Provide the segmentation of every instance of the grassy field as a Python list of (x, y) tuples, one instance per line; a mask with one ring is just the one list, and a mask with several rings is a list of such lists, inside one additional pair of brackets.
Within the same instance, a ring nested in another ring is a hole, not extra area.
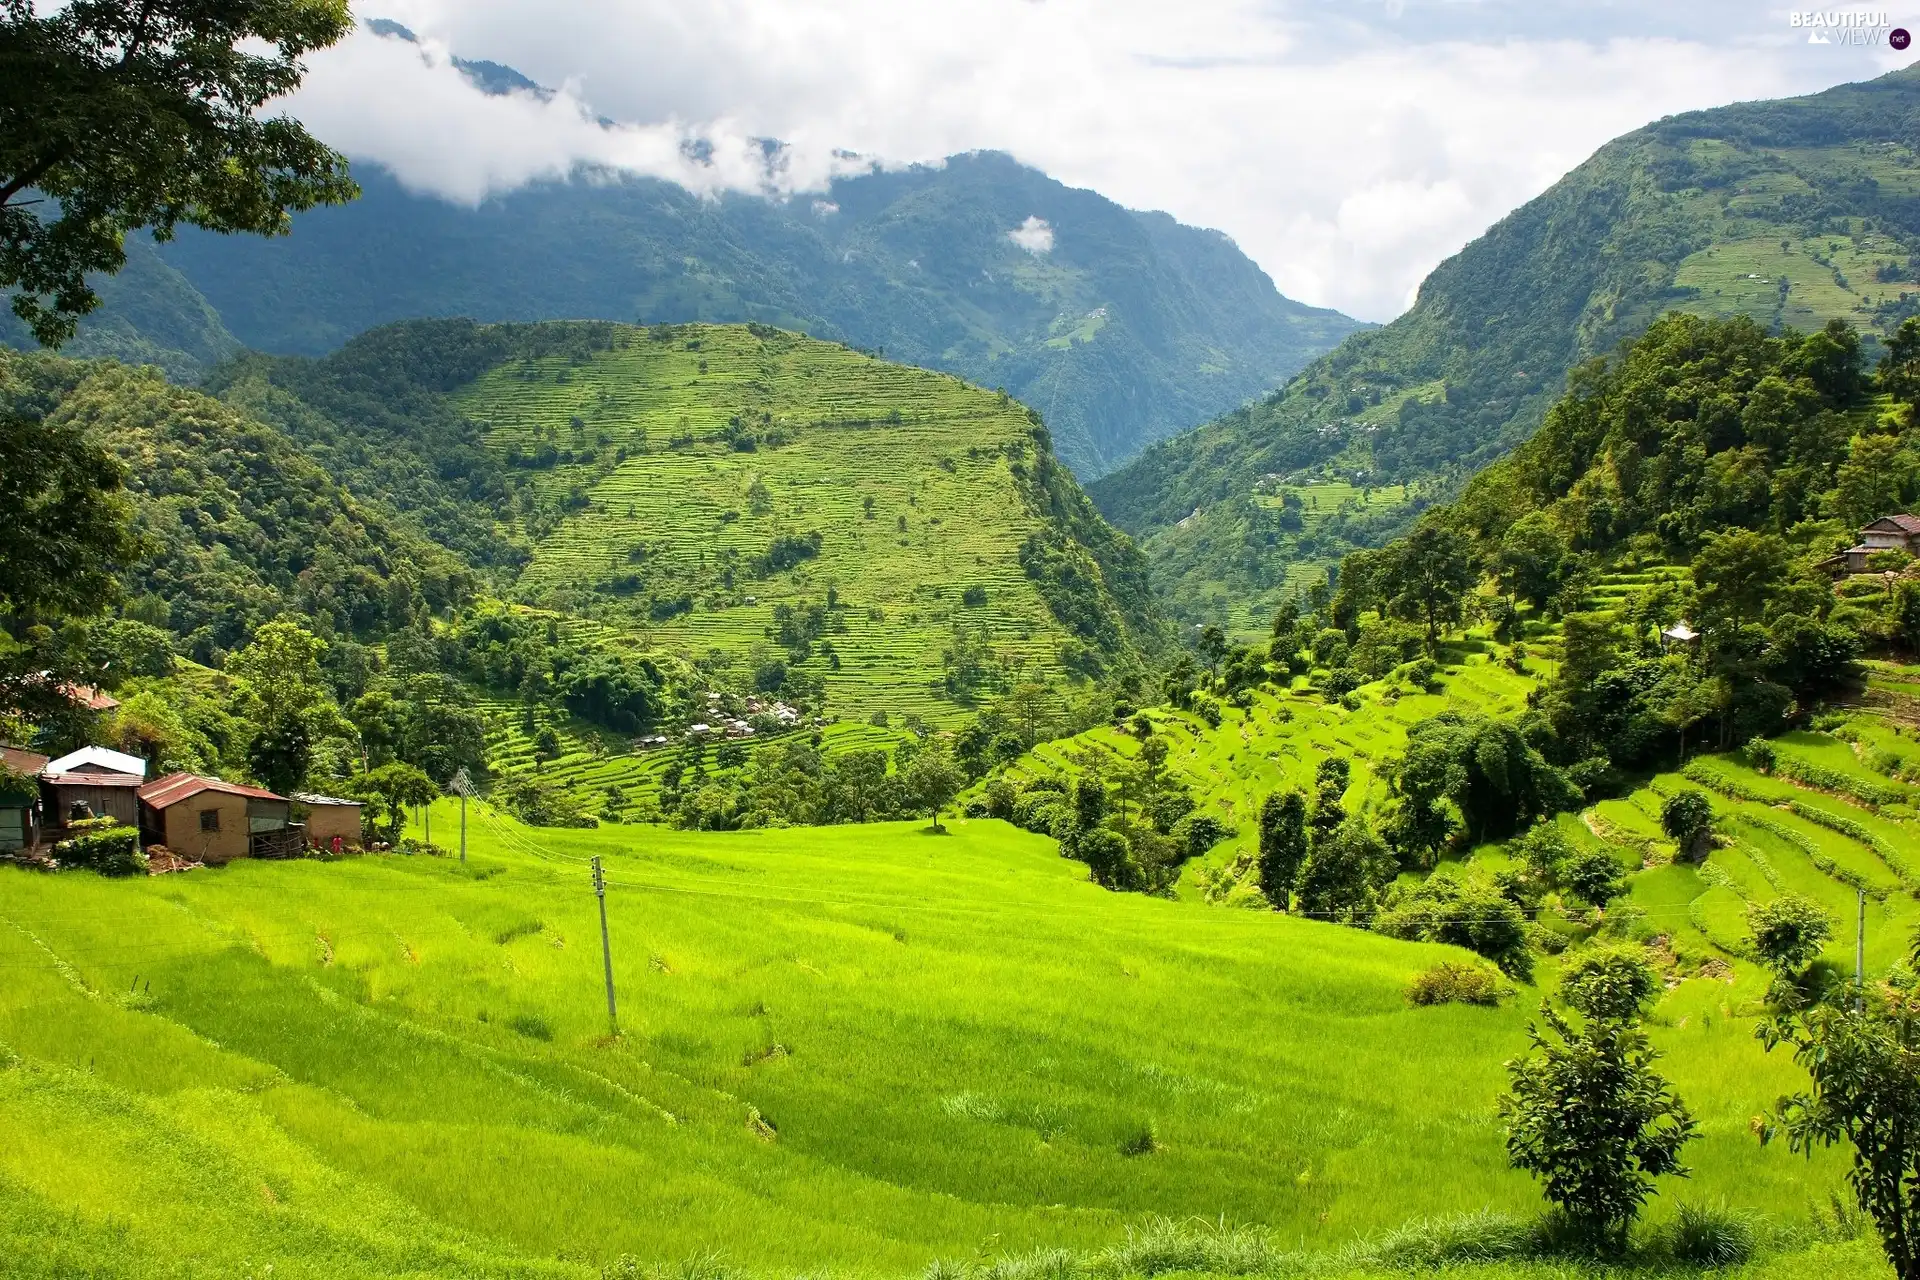
[[(0, 873), (0, 1130), (0, 1234), (20, 1275), (307, 1275), (587, 1275), (622, 1254), (665, 1265), (712, 1253), (748, 1271), (908, 1274), (936, 1259), (1112, 1245), (1159, 1214), (1261, 1224), (1285, 1247), (1331, 1247), (1426, 1214), (1533, 1207), (1532, 1184), (1505, 1169), (1492, 1105), (1503, 1059), (1521, 1050), (1529, 998), (1502, 1009), (1409, 1008), (1403, 986), (1445, 950), (1286, 917), (1102, 892), (1047, 842), (991, 821), (955, 822), (945, 838), (911, 825), (723, 835), (533, 831), (474, 814), (471, 859), (370, 857), (342, 862), (256, 863), (146, 881)], [(1704, 1123), (1683, 1197), (1743, 1204), (1789, 1220), (1838, 1183), (1841, 1162), (1758, 1148), (1748, 1121), (1793, 1082), (1790, 1064), (1762, 1054), (1741, 1011), (1758, 992), (1746, 974), (1681, 982), (1660, 1005), (1657, 1033), (1674, 1079)], [(623, 1036), (608, 1037), (587, 856), (604, 856)], [(1641, 891), (1649, 916), (1684, 928), (1689, 905), (1657, 876)]]
[[(1025, 407), (947, 375), (888, 363), (832, 344), (745, 326), (688, 325), (658, 339), (645, 329), (620, 329), (613, 350), (512, 361), (481, 376), (457, 395), (459, 411), (486, 427), (489, 448), (527, 464), (536, 492), (571, 509), (563, 523), (539, 540), (515, 590), (526, 599), (594, 618), (621, 643), (700, 656), (716, 651), (742, 659), (770, 641), (776, 606), (822, 603), (831, 589), (845, 606), (829, 635), (835, 665), (820, 659), (830, 707), (852, 719), (880, 710), (949, 722), (962, 712), (942, 688), (942, 655), (959, 627), (984, 633), (997, 661), (1011, 676), (1058, 677), (1064, 631), (1021, 568), (1019, 548), (1044, 522), (1022, 499), (1015, 472), (1035, 463)], [(818, 532), (818, 551), (784, 568), (760, 563), (778, 538), (803, 538)]]

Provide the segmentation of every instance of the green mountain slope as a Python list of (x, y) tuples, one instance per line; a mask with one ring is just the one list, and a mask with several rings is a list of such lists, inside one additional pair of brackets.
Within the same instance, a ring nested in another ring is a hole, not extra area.
[[(1836, 317), (1882, 329), (1920, 306), (1920, 158), (1912, 148), (1920, 112), (1920, 71), (1910, 69), (1806, 98), (1743, 104), (1666, 119), (1611, 142), (1543, 195), (1514, 212), (1427, 277), (1414, 308), (1387, 327), (1352, 337), (1267, 400), (1159, 445), (1091, 489), (1107, 516), (1144, 541), (1161, 587), (1185, 615), (1225, 617), (1229, 602), (1263, 614), (1285, 584), (1404, 523), (1413, 513), (1531, 433), (1574, 365), (1639, 332), (1671, 308), (1808, 329)], [(1332, 530), (1305, 528), (1288, 513), (1287, 497), (1335, 481), (1371, 488), (1366, 511), (1353, 510)]]
[(145, 555), (125, 578), (128, 615), (173, 632), (182, 651), (205, 662), (245, 642), (260, 625), (294, 613), (328, 636), (378, 635), (410, 621), (417, 606), (442, 609), (471, 595), (476, 577), (461, 558), (440, 547), (382, 501), (361, 501), (285, 434), (208, 395), (170, 385), (157, 372), (108, 361), (78, 361), (0, 352), (0, 409), (42, 415), (63, 428), (90, 433), (120, 459)]
[[(1533, 1212), (1538, 1192), (1506, 1163), (1492, 1105), (1534, 1005), (1410, 1007), (1402, 990), (1420, 968), (1467, 953), (1303, 920), (1100, 891), (1045, 841), (992, 821), (958, 822), (939, 840), (910, 824), (731, 834), (530, 831), (474, 807), (469, 864), (422, 857), (246, 864), (150, 880), (0, 870), (10, 928), (0, 934), (1, 1235), (17, 1275), (177, 1276), (182, 1258), (213, 1274), (605, 1277), (684, 1269), (748, 1277), (804, 1273), (919, 1276), (936, 1257), (1028, 1274), (1041, 1247), (1111, 1256), (1040, 1255), (1050, 1275), (1432, 1276), (1420, 1251), (1284, 1259), (1434, 1214)], [(1843, 1183), (1844, 1158), (1758, 1146), (1748, 1126), (1798, 1075), (1725, 1010), (1760, 989), (1750, 973), (1734, 988), (1702, 975), (1666, 992), (1651, 1032), (1703, 1132), (1688, 1150), (1687, 1198), (1760, 1209), (1784, 1225)], [(1775, 1253), (1740, 1276), (1884, 1275), (1870, 1239)], [(604, 858), (621, 1037), (608, 1037), (587, 856)], [(1560, 1259), (1459, 1271), (1504, 1280), (1618, 1274)], [(434, 829), (452, 830), (458, 806), (440, 801)]]
[(222, 375), (222, 395), (284, 429), (340, 473), (385, 496), (490, 571), (497, 591), (566, 616), (596, 642), (692, 656), (774, 687), (784, 680), (824, 689), (828, 707), (845, 716), (911, 712), (939, 720), (1016, 683), (1128, 669), (1165, 639), (1139, 552), (1103, 520), (1053, 454), (1047, 432), (1021, 404), (963, 382), (764, 326), (478, 325), (423, 321), (371, 333), (324, 361), (253, 359)]
[[(277, 353), (321, 355), (371, 327), (417, 316), (469, 316), (486, 322), (586, 318), (649, 322), (760, 320), (873, 350), (1009, 391), (1046, 414), (1064, 459), (1082, 475), (1100, 474), (1154, 441), (1267, 391), (1361, 325), (1347, 317), (1290, 301), (1223, 235), (1121, 207), (1094, 192), (1070, 188), (1001, 154), (957, 155), (941, 165), (841, 179), (827, 192), (780, 202), (745, 195), (706, 200), (664, 181), (607, 176), (531, 186), (468, 209), (410, 192), (374, 165), (355, 170), (366, 194), (351, 206), (301, 215), (290, 238), (268, 241), (185, 232), (163, 250), (166, 263), (246, 346)], [(128, 329), (154, 345), (193, 351), (197, 318), (181, 329), (130, 282), (85, 329), (95, 344)], [(1008, 237), (1031, 216), (1051, 225), (1051, 249), (1028, 253)]]

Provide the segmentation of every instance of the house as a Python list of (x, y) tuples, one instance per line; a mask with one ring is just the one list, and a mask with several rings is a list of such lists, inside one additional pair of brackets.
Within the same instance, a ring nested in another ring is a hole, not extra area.
[(249, 856), (289, 856), (288, 845), (295, 854), (304, 848), (304, 829), (291, 824), (289, 800), (266, 790), (187, 773), (174, 773), (138, 788), (139, 818), (143, 844), (162, 844), (178, 854), (203, 862), (216, 863)]
[(1699, 640), (1699, 634), (1684, 619), (1671, 626), (1659, 632), (1662, 650), (1672, 650), (1676, 648), (1690, 648)]
[(50, 765), (39, 776), (42, 820), (49, 833), (56, 832), (75, 821), (107, 816), (126, 826), (136, 826), (139, 819), (137, 793), (143, 782), (138, 775), (107, 771), (56, 772)]
[(48, 758), (37, 753), (0, 745), (0, 763), (6, 767), (0, 773), (0, 852), (9, 852), (39, 844), (40, 835), (38, 786), (34, 780), (48, 763)]
[(1847, 573), (1867, 572), (1867, 558), (1878, 551), (1895, 550), (1911, 555), (1920, 554), (1920, 516), (1908, 514), (1892, 514), (1878, 519), (1861, 528), (1859, 542), (1834, 559), (1843, 561)]
[(148, 768), (147, 762), (141, 757), (97, 746), (88, 746), (46, 763), (45, 771), (53, 773), (113, 773), (133, 775), (144, 779)]
[(313, 793), (295, 793), (291, 799), (307, 808), (304, 837), (310, 847), (338, 850), (360, 847), (362, 838), (362, 801), (331, 797)]

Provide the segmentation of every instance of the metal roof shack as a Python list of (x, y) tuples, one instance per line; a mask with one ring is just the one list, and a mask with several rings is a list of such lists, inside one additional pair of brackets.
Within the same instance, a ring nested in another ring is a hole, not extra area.
[(58, 772), (50, 768), (39, 777), (44, 821), (52, 838), (59, 838), (58, 832), (75, 820), (93, 817), (110, 817), (127, 826), (137, 825), (138, 817), (137, 791), (143, 785), (140, 777), (126, 773), (94, 771)]
[(141, 786), (138, 792), (143, 843), (164, 845), (175, 853), (203, 862), (224, 862), (247, 856), (294, 856), (304, 849), (304, 830), (290, 824), (289, 800), (270, 791), (199, 775), (176, 773)]
[(363, 802), (355, 799), (332, 797), (315, 793), (295, 792), (290, 799), (307, 807), (304, 837), (310, 847), (338, 852), (361, 847)]

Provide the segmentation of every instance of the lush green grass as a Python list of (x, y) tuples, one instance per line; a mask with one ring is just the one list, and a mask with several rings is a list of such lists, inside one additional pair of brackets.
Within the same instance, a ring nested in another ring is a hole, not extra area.
[[(1111, 1245), (1155, 1214), (1261, 1223), (1288, 1247), (1329, 1247), (1421, 1215), (1534, 1206), (1532, 1184), (1505, 1168), (1492, 1104), (1505, 1058), (1521, 1050), (1530, 997), (1501, 1010), (1408, 1007), (1402, 988), (1443, 950), (1269, 914), (1102, 892), (1047, 842), (991, 821), (955, 822), (945, 838), (910, 825), (736, 834), (529, 831), (490, 814), (471, 823), (472, 860), (372, 857), (339, 862), (255, 863), (151, 880), (0, 874), (0, 1046), (0, 1180), (0, 1224), (23, 1256), (88, 1258), (101, 1274), (166, 1275), (183, 1258), (210, 1274), (441, 1274), (577, 1274), (621, 1253), (665, 1263), (714, 1251), (750, 1270), (909, 1273), (935, 1257)], [(1753, 1143), (1748, 1120), (1794, 1080), (1790, 1063), (1761, 1053), (1736, 1009), (1754, 984), (1685, 981), (1662, 1002), (1658, 1032), (1673, 1077), (1704, 1123), (1688, 1197), (1724, 1197), (1790, 1220), (1838, 1180), (1838, 1158), (1805, 1161)], [(607, 1039), (594, 911), (583, 857), (603, 855), (625, 1036)], [(455, 810), (442, 801), (435, 828), (452, 832)]]
[[(1060, 677), (1059, 647), (1068, 637), (1020, 566), (1019, 549), (1048, 519), (1022, 497), (1019, 480), (1036, 462), (1026, 407), (946, 375), (889, 363), (832, 344), (741, 326), (677, 326), (670, 341), (622, 328), (615, 346), (583, 360), (563, 355), (509, 362), (482, 375), (456, 395), (459, 411), (486, 426), (489, 448), (530, 458), (545, 444), (574, 458), (531, 473), (538, 492), (556, 501), (577, 489), (576, 510), (539, 541), (516, 586), (520, 595), (596, 619), (605, 641), (701, 657), (716, 651), (744, 662), (769, 645), (776, 606), (821, 603), (832, 589), (845, 607), (826, 636), (839, 665), (817, 660), (832, 708), (850, 718), (881, 710), (949, 722), (962, 712), (942, 686), (943, 658), (957, 627), (984, 632), (995, 659), (1011, 676)], [(779, 536), (799, 537), (820, 533), (819, 554), (776, 572), (753, 565)], [(722, 435), (736, 419), (758, 442), (753, 451), (738, 451)], [(658, 618), (651, 603), (687, 597), (691, 608)], [(984, 590), (984, 602), (964, 603), (969, 587)]]

